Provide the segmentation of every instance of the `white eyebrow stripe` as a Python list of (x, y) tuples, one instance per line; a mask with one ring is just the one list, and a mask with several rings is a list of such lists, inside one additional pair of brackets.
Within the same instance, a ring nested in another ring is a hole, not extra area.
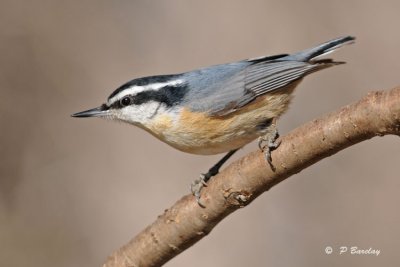
[(183, 83), (185, 82), (181, 79), (176, 79), (178, 80), (173, 80), (168, 82), (160, 83), (153, 83), (148, 85), (140, 86), (136, 86), (136, 85), (129, 87), (107, 101), (107, 104), (110, 105), (115, 102), (121, 99), (127, 95), (132, 95), (145, 91), (151, 90), (156, 91), (164, 87), (169, 86), (175, 86)]
[(176, 79), (178, 80), (173, 80), (168, 82), (162, 83), (156, 83), (148, 85), (143, 86), (144, 88), (152, 90), (157, 90), (166, 86), (175, 86), (183, 83), (183, 80), (181, 79)]

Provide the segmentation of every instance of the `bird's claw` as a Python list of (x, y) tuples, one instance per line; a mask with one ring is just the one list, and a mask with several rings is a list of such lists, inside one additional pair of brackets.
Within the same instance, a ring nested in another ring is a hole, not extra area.
[(235, 149), (230, 151), (220, 160), (211, 168), (209, 170), (206, 174), (201, 174), (199, 178), (193, 181), (191, 185), (191, 191), (192, 193), (195, 197), (197, 202), (201, 207), (205, 208), (205, 206), (201, 201), (201, 192), (202, 188), (207, 186), (207, 182), (211, 179), (210, 178), (218, 174), (220, 167), (239, 149)]
[(279, 134), (275, 124), (273, 124), (273, 128), (268, 133), (263, 136), (260, 136), (258, 140), (258, 144), (259, 148), (264, 154), (267, 161), (273, 170), (275, 170), (275, 168), (272, 163), (272, 159), (271, 152), (277, 148), (278, 148), (281, 142), (281, 140), (276, 140), (279, 138)]
[(191, 187), (191, 191), (192, 193), (195, 197), (197, 202), (201, 207), (205, 207), (204, 204), (201, 203), (201, 191), (203, 187), (207, 187), (207, 183), (206, 182), (207, 178), (206, 175), (208, 174), (200, 174), (200, 177), (192, 182)]

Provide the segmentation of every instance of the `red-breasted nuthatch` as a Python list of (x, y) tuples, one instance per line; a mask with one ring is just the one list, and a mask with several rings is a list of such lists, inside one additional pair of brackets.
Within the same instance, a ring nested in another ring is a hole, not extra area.
[(265, 152), (267, 160), (272, 165), (270, 152), (280, 144), (276, 141), (278, 134), (274, 121), (287, 110), (291, 98), (291, 94), (303, 77), (313, 72), (343, 63), (327, 59), (317, 59), (321, 56), (333, 51), (345, 44), (352, 43), (356, 38), (348, 36), (335, 39), (309, 49), (293, 54), (284, 54), (255, 58), (227, 64), (217, 65), (179, 74), (154, 76), (135, 79), (128, 82), (117, 89), (108, 97), (107, 102), (96, 108), (73, 114), (72, 117), (99, 117), (122, 121), (138, 126), (147, 131), (162, 141), (181, 151), (196, 154), (208, 155), (229, 152), (221, 160), (192, 184), (192, 191), (199, 202), (200, 196), (200, 190), (211, 177), (217, 174), (223, 163), (240, 148), (258, 137), (260, 147)]

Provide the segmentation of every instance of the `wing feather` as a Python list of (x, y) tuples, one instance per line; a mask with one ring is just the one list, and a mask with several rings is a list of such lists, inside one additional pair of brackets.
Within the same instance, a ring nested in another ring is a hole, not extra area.
[(213, 73), (219, 73), (219, 78), (213, 77), (213, 81), (217, 82), (204, 81), (198, 82), (197, 88), (200, 88), (200, 84), (208, 86), (201, 90), (197, 90), (189, 97), (191, 100), (189, 105), (193, 111), (207, 112), (211, 116), (223, 116), (236, 111), (260, 96), (280, 89), (302, 78), (311, 72), (328, 67), (336, 63), (329, 61), (317, 62), (281, 61), (272, 60), (274, 61), (260, 62), (252, 64), (247, 64), (231, 72), (230, 75), (221, 75), (222, 71), (209, 70)]
[(245, 72), (244, 79), (244, 88), (243, 95), (222, 109), (214, 109), (210, 114), (214, 116), (222, 116), (234, 112), (252, 101), (259, 96), (278, 90), (302, 78), (309, 73), (319, 69), (327, 67), (326, 64), (312, 64), (307, 62), (291, 61), (273, 61), (271, 62), (263, 62), (248, 66), (244, 71)]
[(345, 63), (333, 61), (329, 59), (316, 60), (316, 58), (354, 41), (354, 37), (348, 36), (344, 36), (327, 42), (312, 48), (301, 51), (290, 55), (284, 54), (273, 56), (263, 57), (241, 61), (233, 63), (213, 66), (184, 74), (190, 82), (191, 89), (185, 99), (185, 104), (194, 111), (199, 112), (204, 112), (212, 116), (223, 116), (236, 111), (262, 95), (282, 89), (311, 73), (331, 66)]

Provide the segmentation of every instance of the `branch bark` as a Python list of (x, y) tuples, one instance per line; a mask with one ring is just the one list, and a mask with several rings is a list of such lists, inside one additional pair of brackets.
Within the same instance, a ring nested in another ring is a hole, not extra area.
[(284, 137), (280, 146), (272, 154), (275, 171), (271, 170), (262, 153), (255, 151), (234, 162), (210, 181), (208, 186), (202, 190), (202, 201), (207, 208), (201, 208), (196, 202), (192, 195), (185, 195), (155, 221), (129, 242), (111, 255), (103, 266), (105, 267), (118, 266), (160, 266), (198, 241), (206, 235), (225, 217), (237, 209), (246, 206), (258, 196), (280, 182), (324, 158), (355, 144), (373, 137), (391, 134), (400, 135), (400, 87), (387, 91), (372, 92), (358, 102), (344, 107), (337, 111), (307, 123), (294, 130)]

